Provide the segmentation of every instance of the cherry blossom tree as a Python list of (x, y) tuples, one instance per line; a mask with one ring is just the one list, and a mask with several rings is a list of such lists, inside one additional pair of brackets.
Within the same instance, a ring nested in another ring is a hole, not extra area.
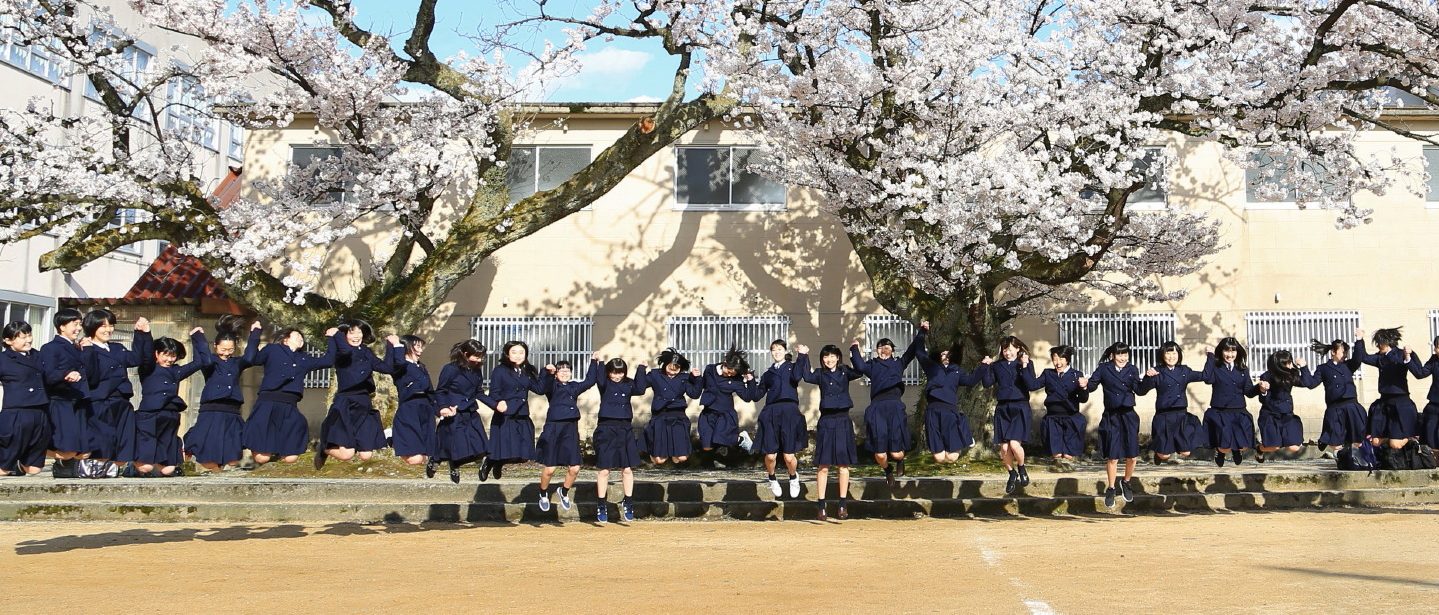
[[(133, 44), (101, 3), (82, 0), (0, 0), (1, 27), (19, 44), (42, 45), (92, 84), (104, 111), (72, 119), (53, 114), (42, 104), (0, 113), (0, 241), (19, 241), (45, 232), (58, 236), (62, 244), (40, 260), (42, 270), (72, 270), (135, 241), (163, 239), (205, 263), (232, 296), (272, 320), (320, 329), (340, 315), (355, 315), (392, 329), (410, 330), (434, 312), (452, 289), (495, 251), (575, 212), (607, 192), (639, 164), (691, 129), (732, 109), (736, 101), (716, 86), (696, 95), (695, 60), (729, 16), (695, 1), (604, 1), (589, 15), (554, 14), (541, 2), (515, 2), (516, 19), (470, 35), (474, 52), (441, 60), (431, 49), (438, 0), (419, 0), (412, 29), (398, 37), (361, 28), (350, 0), (131, 0), (130, 5), (152, 26), (192, 36), (204, 45), (191, 66), (136, 71), (124, 60)], [(538, 127), (521, 102), (542, 81), (574, 73), (577, 51), (618, 38), (650, 40), (676, 61), (672, 87), (653, 115), (639, 121), (568, 182), (510, 204), (503, 166), (517, 137)], [(219, 208), (192, 172), (197, 149), (192, 135), (161, 120), (170, 104), (164, 89), (178, 80), (221, 103), (188, 111), (254, 128), (285, 127), (303, 114), (337, 137), (340, 155), (290, 170), (281, 178), (256, 182), (258, 197)], [(295, 255), (313, 254), (355, 233), (360, 222), (376, 222), (391, 233), (377, 243), (368, 274), (353, 297), (324, 296), (315, 290), (323, 261)], [(548, 28), (565, 27), (566, 37), (535, 51), (521, 44)], [(112, 225), (117, 213), (130, 208), (144, 212), (143, 220)], [(528, 60), (522, 71), (505, 64), (505, 57)]]
[[(1382, 194), (1419, 166), (1393, 155), (1372, 156), (1356, 152), (1356, 131), (1380, 128), (1435, 144), (1433, 134), (1418, 134), (1384, 117), (1399, 91), (1439, 109), (1439, 7), (1431, 0), (1197, 0), (1182, 2), (1167, 0), (739, 0), (735, 9), (742, 17), (729, 37), (748, 37), (749, 45), (717, 45), (707, 68), (755, 109), (768, 172), (789, 183), (820, 191), (822, 207), (842, 222), (884, 308), (913, 321), (932, 320), (936, 344), (964, 341), (969, 365), (992, 350), (1006, 322), (1057, 303), (1083, 302), (1087, 290), (1150, 301), (1177, 298), (1183, 291), (1164, 291), (1159, 278), (1193, 273), (1223, 247), (1217, 223), (1204, 212), (1171, 205), (1156, 211), (1132, 211), (1129, 201), (1175, 153), (1148, 159), (1146, 147), (1172, 139), (1219, 142), (1233, 160), (1248, 167), (1252, 153), (1269, 158), (1263, 174), (1292, 188), (1303, 205), (1332, 209), (1341, 228), (1368, 221), (1372, 212), (1355, 207), (1349, 196), (1361, 191)], [(987, 427), (988, 397), (978, 393), (967, 404), (971, 419)]]

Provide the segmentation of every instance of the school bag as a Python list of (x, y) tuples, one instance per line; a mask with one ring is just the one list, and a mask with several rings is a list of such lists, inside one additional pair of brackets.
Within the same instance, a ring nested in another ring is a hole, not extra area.
[(1435, 469), (1435, 463), (1433, 450), (1412, 440), (1401, 449), (1395, 449), (1385, 446), (1379, 455), (1380, 468), (1387, 470), (1414, 470)]
[(1358, 447), (1342, 447), (1336, 456), (1338, 469), (1348, 471), (1362, 471), (1371, 472), (1381, 467), (1374, 448), (1366, 437)]

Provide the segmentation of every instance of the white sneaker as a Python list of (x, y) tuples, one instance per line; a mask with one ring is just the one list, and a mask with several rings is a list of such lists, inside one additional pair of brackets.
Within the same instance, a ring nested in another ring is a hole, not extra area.
[(560, 505), (563, 510), (568, 511), (571, 509), (572, 505), (571, 501), (566, 490), (562, 490), (559, 492), (560, 498)]
[(770, 489), (774, 497), (778, 498), (782, 496), (782, 491), (780, 483), (777, 479), (770, 479), (768, 481)]
[(800, 495), (800, 480), (797, 475), (789, 480), (789, 496), (792, 498), (798, 498)]
[(542, 512), (548, 512), (551, 508), (551, 503), (548, 494), (541, 494), (538, 500), (538, 506)]
[(751, 453), (753, 448), (753, 440), (746, 431), (741, 431), (739, 435), (739, 446), (747, 453)]

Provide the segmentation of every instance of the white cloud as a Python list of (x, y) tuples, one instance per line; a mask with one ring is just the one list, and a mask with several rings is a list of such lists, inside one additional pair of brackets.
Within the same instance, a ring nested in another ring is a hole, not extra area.
[(657, 97), (646, 95), (639, 95), (624, 101), (630, 103), (655, 103), (662, 101)]
[[(641, 75), (644, 68), (653, 60), (653, 56), (646, 52), (613, 48), (606, 48), (595, 52), (579, 54), (574, 58), (578, 68), (557, 73), (552, 71), (547, 74), (532, 63), (519, 71), (517, 80), (522, 94), (517, 99), (527, 101), (554, 100), (563, 93), (626, 90)], [(630, 102), (657, 102), (654, 97), (640, 96)], [(577, 98), (594, 98), (582, 95)]]

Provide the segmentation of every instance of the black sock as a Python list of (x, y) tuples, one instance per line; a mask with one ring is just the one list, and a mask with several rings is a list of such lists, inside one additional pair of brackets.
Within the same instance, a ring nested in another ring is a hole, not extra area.
[(543, 488), (539, 490), (541, 497), (547, 497), (548, 495), (549, 490), (547, 489), (543, 489)]
[(1010, 469), (1008, 472), (1011, 477), (1016, 477), (1018, 474), (1018, 470), (1016, 469)]
[(773, 473), (769, 473), (768, 476), (768, 480), (772, 481), (776, 481), (777, 479), (775, 474)]
[(822, 509), (825, 507), (826, 503), (826, 499), (820, 497), (817, 501), (818, 506)]
[(795, 474), (789, 474), (788, 478), (791, 480), (793, 480), (797, 478), (797, 475)]
[(559, 488), (559, 493), (563, 496), (567, 496), (569, 491), (569, 488), (562, 486), (560, 487)]

